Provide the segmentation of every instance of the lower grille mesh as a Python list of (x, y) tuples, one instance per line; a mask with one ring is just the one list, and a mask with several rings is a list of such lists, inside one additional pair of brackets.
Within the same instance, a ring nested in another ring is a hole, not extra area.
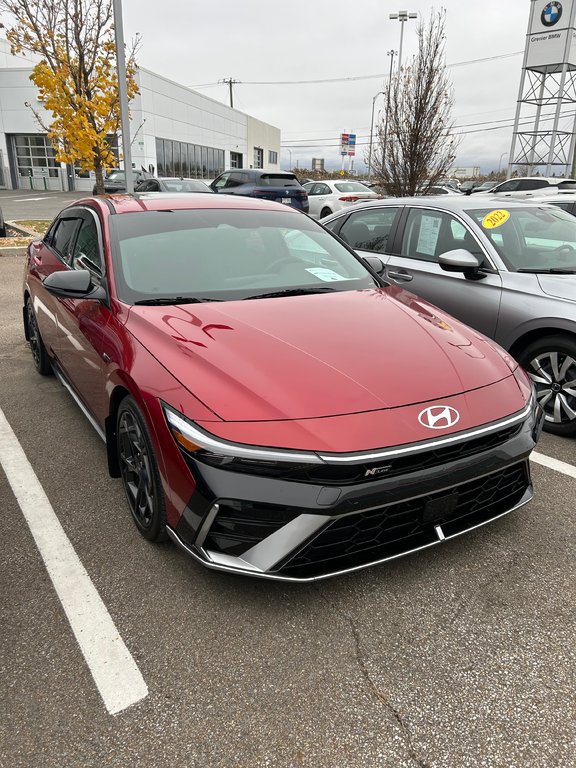
[[(363, 512), (344, 516), (331, 523), (297, 554), (276, 569), (286, 576), (309, 577), (356, 566), (401, 554), (437, 541), (434, 525), (441, 525), (445, 535), (450, 536), (478, 525), (508, 511), (519, 502), (530, 484), (527, 462), (522, 462), (486, 476), (443, 491)], [(431, 509), (438, 510), (430, 520), (428, 513)], [(444, 498), (447, 511), (444, 517), (442, 510)]]

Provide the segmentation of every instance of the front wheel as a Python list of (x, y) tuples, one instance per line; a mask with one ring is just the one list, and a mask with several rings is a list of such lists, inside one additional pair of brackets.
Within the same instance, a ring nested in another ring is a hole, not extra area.
[(31, 298), (29, 296), (26, 300), (26, 319), (28, 339), (33, 358), (35, 369), (42, 375), (51, 375), (52, 369), (50, 359), (40, 334)]
[(568, 336), (549, 336), (532, 343), (519, 355), (519, 362), (526, 370), (536, 387), (537, 399), (545, 414), (544, 430), (553, 434), (568, 436), (576, 436), (576, 340)]
[(117, 449), (122, 481), (133, 519), (140, 533), (148, 540), (159, 542), (167, 538), (166, 530), (165, 501), (157, 464), (150, 437), (141, 412), (133, 398), (127, 395), (121, 403), (117, 415)]

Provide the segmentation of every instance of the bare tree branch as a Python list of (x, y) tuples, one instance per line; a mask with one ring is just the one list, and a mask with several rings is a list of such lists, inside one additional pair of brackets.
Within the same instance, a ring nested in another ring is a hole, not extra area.
[(414, 195), (419, 188), (435, 185), (446, 174), (453, 164), (459, 140), (454, 134), (454, 125), (451, 114), (454, 101), (452, 88), (446, 72), (444, 50), (445, 10), (432, 11), (428, 23), (421, 23), (417, 29), (418, 41), (418, 52), (409, 66), (397, 73), (383, 89), (387, 107), (384, 118), (377, 127), (375, 147), (372, 163), (377, 177), (391, 195), (398, 196)]

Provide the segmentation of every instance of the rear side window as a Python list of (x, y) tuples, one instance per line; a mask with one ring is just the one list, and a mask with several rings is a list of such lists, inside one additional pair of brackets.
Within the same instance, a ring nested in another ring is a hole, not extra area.
[(397, 213), (399, 209), (394, 207), (386, 207), (384, 208), (368, 210), (351, 214), (340, 230), (339, 235), (353, 248), (373, 251), (379, 253), (386, 253), (389, 238)]
[(549, 183), (543, 180), (533, 179), (527, 179), (521, 181), (518, 187), (518, 191), (526, 191), (540, 189), (550, 187)]

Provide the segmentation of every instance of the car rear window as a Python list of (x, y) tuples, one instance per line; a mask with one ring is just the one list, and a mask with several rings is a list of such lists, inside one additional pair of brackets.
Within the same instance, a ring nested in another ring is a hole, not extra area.
[(361, 192), (365, 193), (368, 192), (372, 192), (372, 190), (362, 184), (358, 182), (339, 182), (334, 185), (336, 189), (340, 192)]
[(273, 186), (300, 186), (297, 177), (291, 174), (263, 174), (257, 182), (257, 184)]

